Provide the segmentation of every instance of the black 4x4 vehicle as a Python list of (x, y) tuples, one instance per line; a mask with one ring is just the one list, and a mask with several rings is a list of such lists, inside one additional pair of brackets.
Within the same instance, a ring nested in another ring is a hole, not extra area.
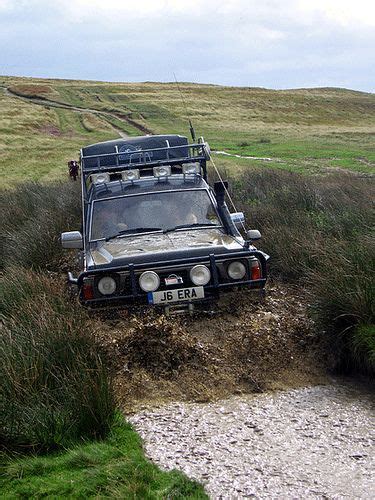
[(243, 213), (230, 214), (225, 201), (226, 184), (222, 182), (216, 182), (213, 189), (208, 185), (206, 163), (209, 158), (209, 146), (201, 139), (196, 144), (189, 144), (187, 138), (179, 135), (161, 135), (120, 139), (87, 146), (81, 150), (82, 214), (82, 232), (75, 231), (62, 233), (62, 247), (81, 249), (82, 271), (77, 279), (69, 272), (69, 281), (79, 286), (79, 297), (82, 304), (90, 307), (122, 303), (136, 303), (166, 305), (185, 305), (192, 309), (194, 303), (215, 297), (222, 291), (241, 286), (263, 290), (266, 280), (266, 260), (268, 256), (254, 247), (252, 241), (261, 237), (258, 230), (249, 231), (243, 239), (238, 228), (243, 222)]

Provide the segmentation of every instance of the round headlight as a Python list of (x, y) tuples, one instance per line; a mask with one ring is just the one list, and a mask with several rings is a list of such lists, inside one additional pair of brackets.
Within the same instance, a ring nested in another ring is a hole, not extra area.
[(238, 261), (234, 261), (229, 264), (227, 271), (228, 274), (231, 279), (238, 280), (243, 279), (246, 273), (246, 268), (244, 264), (242, 262)]
[(195, 265), (190, 271), (190, 278), (192, 282), (196, 285), (205, 285), (209, 282), (211, 277), (211, 273), (209, 269), (204, 265)]
[(160, 279), (157, 273), (156, 273), (152, 271), (147, 271), (143, 273), (142, 273), (139, 279), (139, 283), (142, 290), (146, 292), (151, 292), (156, 291), (160, 284)]
[(98, 281), (98, 288), (99, 292), (103, 295), (109, 295), (113, 294), (116, 290), (117, 285), (115, 279), (109, 276), (105, 276)]

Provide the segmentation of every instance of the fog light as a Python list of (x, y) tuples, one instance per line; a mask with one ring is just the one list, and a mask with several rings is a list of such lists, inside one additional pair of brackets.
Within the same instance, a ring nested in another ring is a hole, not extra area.
[(229, 264), (229, 265), (227, 269), (228, 276), (232, 279), (234, 280), (238, 280), (243, 279), (246, 273), (246, 268), (244, 264), (242, 262), (238, 261), (234, 261)]
[(168, 165), (164, 166), (154, 167), (153, 170), (153, 175), (156, 177), (166, 177), (171, 175), (171, 167)]
[(117, 285), (115, 279), (109, 276), (104, 276), (106, 277), (101, 278), (98, 283), (98, 288), (99, 292), (103, 295), (109, 295), (113, 294), (116, 290)]
[(195, 265), (190, 271), (190, 278), (192, 282), (196, 285), (205, 285), (209, 282), (211, 277), (211, 273), (209, 269), (204, 265)]
[(142, 273), (139, 279), (139, 283), (142, 290), (146, 292), (151, 292), (156, 291), (160, 284), (160, 279), (157, 273), (156, 273), (152, 271), (147, 271), (143, 273)]
[(130, 170), (127, 170), (122, 172), (121, 175), (123, 181), (132, 181), (136, 180), (140, 178), (140, 173), (138, 169), (134, 169)]
[(91, 174), (90, 179), (91, 177), (91, 182), (95, 184), (102, 184), (110, 181), (110, 175), (107, 173), (101, 173), (97, 174)]

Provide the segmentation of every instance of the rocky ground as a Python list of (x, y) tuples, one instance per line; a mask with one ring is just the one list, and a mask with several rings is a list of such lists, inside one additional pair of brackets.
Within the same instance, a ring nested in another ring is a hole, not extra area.
[(374, 395), (368, 388), (332, 380), (330, 385), (281, 391), (258, 395), (234, 397), (214, 403), (203, 404), (189, 403), (176, 403), (151, 411), (145, 411), (132, 416), (130, 420), (143, 438), (147, 455), (164, 469), (180, 469), (190, 477), (202, 482), (212, 498), (363, 498), (374, 498), (375, 494), (375, 442)]

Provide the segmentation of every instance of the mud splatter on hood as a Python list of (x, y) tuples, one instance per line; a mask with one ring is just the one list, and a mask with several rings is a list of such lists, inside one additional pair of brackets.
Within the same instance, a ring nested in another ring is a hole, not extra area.
[(155, 233), (144, 235), (133, 235), (128, 237), (118, 238), (107, 242), (101, 241), (94, 244), (91, 250), (92, 261), (95, 266), (99, 266), (109, 264), (115, 265), (116, 263), (131, 258), (133, 259), (148, 255), (154, 255), (158, 253), (174, 253), (184, 251), (192, 252), (209, 249), (210, 253), (223, 253), (242, 249), (241, 240), (224, 233), (219, 229), (197, 229), (199, 230), (177, 231), (165, 234), (161, 233)]

